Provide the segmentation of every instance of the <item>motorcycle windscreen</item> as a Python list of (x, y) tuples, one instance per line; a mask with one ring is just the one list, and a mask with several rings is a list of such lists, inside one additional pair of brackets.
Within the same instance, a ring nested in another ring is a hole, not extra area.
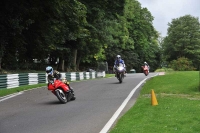
[(122, 63), (119, 63), (119, 65), (117, 69), (119, 72), (125, 71), (124, 70), (124, 68)]
[(118, 67), (123, 67), (123, 64), (121, 63), (119, 63)]

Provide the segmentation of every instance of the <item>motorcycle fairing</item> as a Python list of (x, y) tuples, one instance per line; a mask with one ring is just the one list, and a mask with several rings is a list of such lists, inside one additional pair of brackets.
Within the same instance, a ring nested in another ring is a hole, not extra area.
[(119, 63), (119, 66), (117, 68), (117, 72), (123, 72), (124, 71), (124, 67), (122, 63)]
[(56, 80), (55, 79), (54, 84), (49, 84), (48, 86), (48, 90), (52, 90), (52, 91), (60, 87), (66, 92), (69, 91), (69, 87), (61, 81), (60, 80)]
[(144, 66), (143, 67), (144, 70), (148, 70), (148, 68), (146, 65)]

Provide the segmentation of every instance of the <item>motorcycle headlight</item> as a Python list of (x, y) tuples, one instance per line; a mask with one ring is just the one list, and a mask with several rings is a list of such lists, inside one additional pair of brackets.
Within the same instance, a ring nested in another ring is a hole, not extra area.
[(119, 71), (123, 70), (123, 67), (118, 67), (118, 70), (121, 70)]

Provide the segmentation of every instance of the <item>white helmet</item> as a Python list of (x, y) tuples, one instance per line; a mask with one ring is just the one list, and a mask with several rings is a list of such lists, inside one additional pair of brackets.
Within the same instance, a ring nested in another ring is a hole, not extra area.
[(46, 72), (48, 75), (53, 74), (53, 68), (51, 66), (47, 66), (49, 67), (46, 67)]
[(118, 55), (116, 57), (118, 60), (122, 58), (120, 57), (122, 56)]

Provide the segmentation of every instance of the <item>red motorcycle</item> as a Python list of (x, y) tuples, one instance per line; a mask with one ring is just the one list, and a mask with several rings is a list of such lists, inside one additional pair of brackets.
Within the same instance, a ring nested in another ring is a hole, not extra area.
[(143, 73), (147, 76), (149, 73), (148, 66), (144, 65), (146, 66), (141, 66), (143, 70)]
[(74, 94), (73, 89), (70, 89), (69, 83), (66, 83), (66, 84), (63, 82), (59, 80), (55, 80), (53, 84), (51, 83), (48, 84), (48, 90), (50, 90), (56, 97), (57, 95), (57, 97), (61, 103), (66, 103), (70, 101), (71, 100), (75, 100), (76, 98)]

